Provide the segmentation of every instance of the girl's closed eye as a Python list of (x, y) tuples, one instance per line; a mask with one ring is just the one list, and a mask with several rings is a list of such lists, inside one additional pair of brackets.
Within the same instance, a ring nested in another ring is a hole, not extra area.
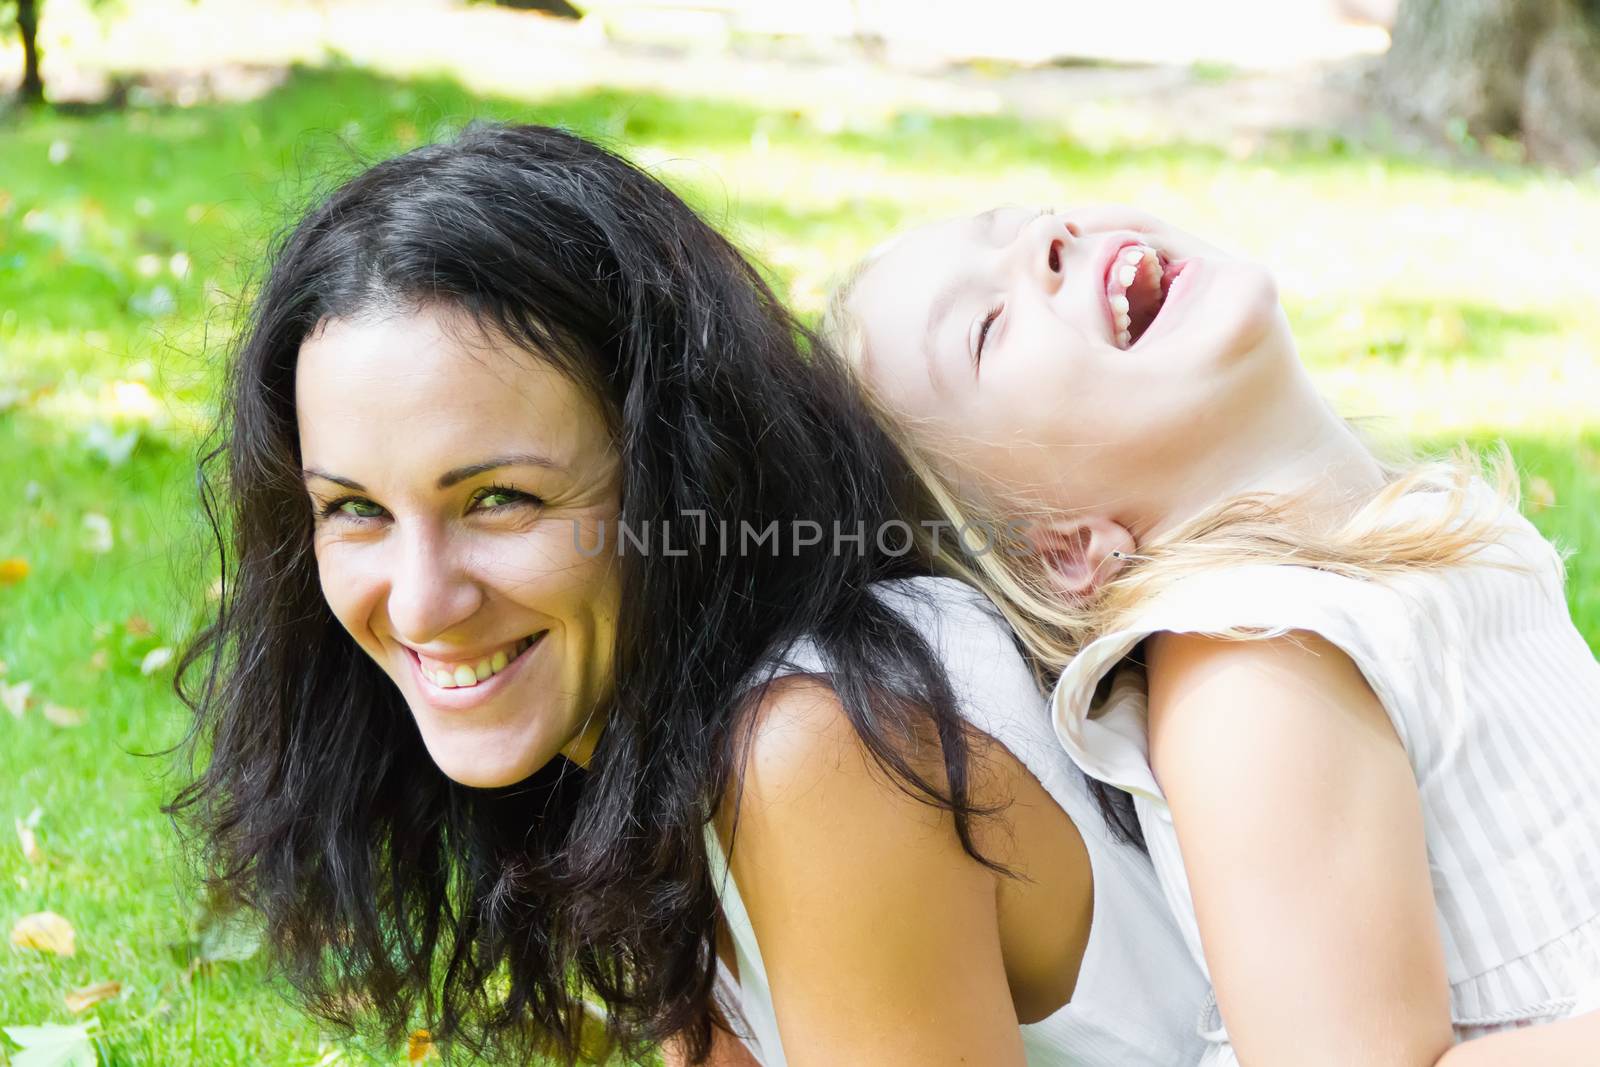
[[(366, 498), (355, 496), (345, 496), (326, 502), (314, 500), (319, 520), (337, 519), (361, 522), (378, 518), (383, 509)], [(481, 510), (500, 511), (522, 506), (540, 507), (545, 502), (536, 496), (506, 486), (492, 485), (485, 487), (473, 496), (473, 501), (478, 502), (495, 497), (509, 498), (506, 503), (489, 506)], [(374, 509), (370, 512), (346, 510), (347, 506), (364, 509)]]
[(988, 311), (981, 321), (974, 349), (973, 360), (975, 374), (981, 361), (984, 345), (991, 329), (1004, 309), (1002, 305), (996, 305)]

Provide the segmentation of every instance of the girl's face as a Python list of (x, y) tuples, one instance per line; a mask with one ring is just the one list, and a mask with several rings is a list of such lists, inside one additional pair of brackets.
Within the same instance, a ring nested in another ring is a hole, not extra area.
[(323, 595), (338, 620), (403, 693), (430, 755), (445, 774), (466, 786), (490, 787), (520, 782), (560, 752), (586, 763), (601, 727), (593, 713), (609, 690), (619, 597), (614, 526), (620, 512), (618, 464), (604, 420), (586, 392), (557, 370), (498, 338), (486, 337), (456, 311), (425, 310), (372, 319), (324, 321), (301, 345), (296, 377), (296, 410), (306, 489), (316, 514), (314, 545)]
[(1222, 252), (1148, 215), (1108, 205), (1064, 213), (1010, 206), (917, 229), (896, 239), (859, 277), (845, 305), (865, 336), (862, 371), (875, 392), (927, 449), (994, 488), (1049, 506), (1115, 510), (1132, 486), (1155, 487), (1215, 453), (1215, 444), (1292, 377), (1293, 349), (1274, 281), (1265, 268)]

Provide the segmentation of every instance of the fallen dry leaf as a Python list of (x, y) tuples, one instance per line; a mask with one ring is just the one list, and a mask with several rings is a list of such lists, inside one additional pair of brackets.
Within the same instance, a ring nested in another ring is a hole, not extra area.
[(44, 862), (44, 856), (38, 845), (33, 831), (32, 824), (19, 818), (14, 818), (14, 824), (22, 852), (27, 861), (33, 864), (40, 864)]
[(31, 695), (32, 683), (28, 682), (8, 683), (0, 682), (0, 704), (16, 718), (21, 718), (31, 702)]
[(30, 568), (27, 560), (19, 557), (0, 559), (0, 585), (16, 584), (26, 578), (29, 573)]
[(14, 925), (10, 935), (13, 943), (24, 948), (30, 948), (65, 956), (75, 955), (75, 931), (67, 920), (52, 911), (43, 911), (23, 916)]
[(140, 615), (135, 614), (128, 617), (124, 623), (124, 628), (127, 634), (134, 637), (150, 636), (154, 631), (147, 619)]
[(101, 1002), (119, 995), (121, 988), (121, 982), (113, 980), (95, 984), (75, 990), (64, 995), (66, 1006), (74, 1013), (80, 1013)]
[(426, 1029), (417, 1029), (410, 1034), (408, 1040), (407, 1059), (408, 1063), (418, 1063), (430, 1058), (437, 1058), (437, 1053), (431, 1039), (430, 1031)]
[(74, 727), (82, 725), (87, 720), (87, 714), (84, 710), (51, 703), (46, 703), (43, 708), (42, 715), (51, 723), (60, 727)]

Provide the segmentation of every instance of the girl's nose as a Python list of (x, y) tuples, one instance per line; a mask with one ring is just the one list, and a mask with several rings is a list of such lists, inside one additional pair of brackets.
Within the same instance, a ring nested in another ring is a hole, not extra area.
[(398, 639), (412, 645), (427, 645), (459, 628), (476, 613), (482, 602), (482, 591), (447, 538), (435, 532), (415, 529), (404, 535), (390, 577), (387, 609), (390, 623)]
[(1044, 213), (1027, 223), (1018, 234), (1014, 253), (1025, 276), (1052, 294), (1061, 287), (1064, 277), (1064, 265), (1071, 248), (1080, 235), (1076, 227), (1062, 219), (1053, 212)]

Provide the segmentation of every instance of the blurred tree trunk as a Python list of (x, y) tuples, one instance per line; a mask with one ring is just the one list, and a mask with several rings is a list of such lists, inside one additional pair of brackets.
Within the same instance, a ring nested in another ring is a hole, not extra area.
[(569, 19), (581, 19), (581, 13), (566, 0), (491, 0), (495, 5), (517, 10), (528, 10), (537, 11), (557, 17)]
[(24, 58), (24, 72), (19, 94), (23, 103), (43, 103), (43, 85), (40, 73), (39, 53), (37, 43), (38, 15), (38, 0), (17, 0), (16, 20), (22, 43)]
[(1381, 72), (1382, 93), (1390, 106), (1405, 117), (1458, 136), (1462, 131), (1480, 139), (1492, 135), (1520, 138), (1532, 158), (1569, 169), (1600, 165), (1600, 0), (1401, 0), (1393, 31), (1393, 42)]

